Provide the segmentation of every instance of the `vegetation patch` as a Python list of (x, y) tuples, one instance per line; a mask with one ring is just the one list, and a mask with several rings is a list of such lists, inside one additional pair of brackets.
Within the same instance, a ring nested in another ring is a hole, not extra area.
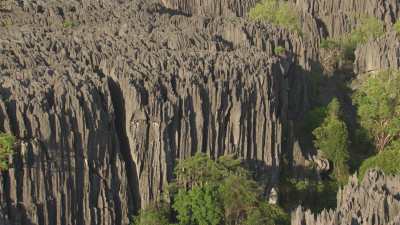
[(252, 20), (261, 21), (266, 21), (278, 26), (281, 26), (290, 30), (295, 31), (301, 33), (301, 28), (300, 15), (298, 11), (296, 11), (294, 7), (289, 3), (285, 1), (271, 0), (263, 0), (259, 3), (249, 11), (249, 16)]
[(361, 17), (359, 25), (349, 34), (343, 36), (339, 38), (335, 39), (330, 38), (322, 40), (320, 46), (321, 48), (329, 51), (328, 56), (336, 60), (354, 60), (354, 52), (358, 45), (366, 43), (368, 40), (372, 40), (381, 37), (384, 33), (384, 26), (383, 22), (378, 19), (374, 17), (365, 17)]
[(65, 20), (63, 23), (63, 27), (67, 29), (76, 27), (80, 24), (78, 22), (70, 20)]
[(9, 134), (4, 133), (0, 133), (0, 171), (8, 170), (9, 166), (9, 159), (12, 154), (13, 154), (14, 150), (15, 137)]
[(367, 159), (363, 162), (359, 170), (359, 178), (362, 179), (368, 170), (371, 169), (377, 168), (382, 170), (385, 174), (400, 174), (400, 150), (398, 147), (397, 149), (393, 149), (387, 150), (381, 153)]
[(282, 209), (275, 205), (268, 204), (263, 194), (263, 186), (254, 181), (249, 171), (243, 167), (241, 161), (228, 157), (222, 157), (214, 161), (204, 154), (197, 154), (193, 157), (179, 162), (175, 170), (176, 180), (170, 186), (168, 195), (171, 200), (172, 204), (160, 204), (156, 207), (151, 207), (150, 209), (142, 210), (138, 216), (134, 218), (134, 225), (160, 225), (169, 224), (192, 225), (219, 225), (223, 224), (262, 225), (278, 224), (282, 225), (289, 224), (289, 217)]
[(284, 47), (280, 46), (276, 46), (274, 49), (275, 56), (276, 55), (280, 55), (284, 54), (286, 50), (285, 49)]
[(330, 160), (333, 164), (333, 174), (335, 179), (342, 183), (346, 183), (349, 175), (349, 170), (348, 166), (349, 154), (348, 150), (349, 144), (349, 136), (346, 124), (341, 118), (341, 107), (339, 102), (337, 99), (333, 99), (327, 108), (327, 115), (324, 120), (322, 124), (313, 131), (314, 138), (314, 144), (317, 149), (321, 150), (326, 158)]
[(371, 75), (367, 80), (363, 82), (361, 86), (356, 92), (353, 97), (353, 101), (357, 107), (357, 112), (361, 126), (366, 130), (369, 137), (374, 143), (377, 152), (381, 152), (386, 148), (396, 142), (400, 141), (400, 71), (388, 70)]

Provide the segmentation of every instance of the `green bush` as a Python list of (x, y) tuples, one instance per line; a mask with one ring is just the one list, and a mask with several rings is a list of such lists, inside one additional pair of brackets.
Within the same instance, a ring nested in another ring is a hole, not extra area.
[(13, 154), (14, 150), (13, 148), (14, 146), (15, 141), (15, 137), (9, 134), (1, 133), (0, 134), (0, 171), (3, 171), (8, 169), (9, 165), (9, 157)]
[(299, 11), (298, 13), (295, 8), (285, 1), (271, 0), (263, 0), (250, 10), (249, 15), (250, 19), (258, 21), (266, 21), (276, 25), (281, 26), (288, 29), (292, 31), (301, 32), (301, 27)]
[(68, 29), (70, 28), (74, 28), (74, 27), (78, 26), (78, 23), (74, 21), (69, 20), (65, 20), (63, 23), (63, 27)]
[[(264, 221), (258, 225), (269, 224), (280, 224), (284, 225), (289, 223), (279, 223), (283, 221), (288, 221), (288, 216), (277, 206), (271, 206), (265, 203), (266, 199), (263, 195), (263, 186), (253, 180), (250, 172), (246, 169), (241, 161), (228, 156), (221, 157), (214, 161), (210, 159), (207, 155), (199, 153), (192, 157), (179, 162), (175, 169), (176, 180), (172, 182), (168, 191), (172, 202), (172, 210), (170, 214), (176, 216), (168, 222), (175, 221), (181, 225), (200, 225), (241, 224), (251, 221)], [(156, 219), (153, 223), (162, 225), (165, 221), (166, 215), (151, 216)], [(143, 215), (152, 215), (147, 210), (146, 214), (141, 213), (139, 217), (150, 218)], [(139, 223), (137, 225), (143, 225)]]
[(149, 206), (145, 209), (140, 211), (138, 216), (134, 217), (133, 220), (132, 225), (169, 225), (169, 211), (168, 207), (162, 204), (154, 204)]
[(398, 34), (400, 33), (400, 20), (396, 21), (396, 22), (393, 26), (394, 31)]
[(210, 184), (204, 184), (206, 185), (194, 187), (188, 191), (181, 189), (176, 196), (173, 206), (177, 213), (177, 217), (179, 224), (184, 225), (192, 224), (205, 225), (216, 225), (220, 224), (223, 218), (223, 208), (222, 203), (220, 199), (220, 194), (216, 185)]
[(276, 55), (280, 55), (284, 54), (286, 50), (285, 49), (284, 47), (280, 46), (276, 46), (274, 49), (275, 56)]
[(317, 128), (312, 132), (315, 137), (314, 143), (315, 147), (322, 151), (325, 157), (327, 157), (332, 163), (333, 161), (334, 171), (333, 172), (336, 179), (341, 182), (346, 182), (349, 174), (348, 167), (349, 151), (348, 153), (349, 140), (347, 127), (345, 123), (341, 118), (341, 107), (339, 102), (337, 99), (333, 99), (327, 108), (327, 116), (321, 126)]
[(360, 168), (359, 171), (359, 178), (362, 179), (367, 171), (370, 169), (376, 168), (380, 169), (387, 174), (400, 174), (400, 148), (396, 148), (398, 149), (393, 149), (387, 150), (375, 156), (371, 157), (367, 159), (362, 163)]
[(336, 208), (336, 198), (338, 187), (338, 183), (335, 181), (318, 181), (310, 179), (299, 180), (292, 178), (284, 177), (280, 184), (280, 198), (285, 209), (290, 211), (301, 205), (304, 207), (309, 209), (315, 213), (317, 213), (325, 209), (332, 209)]
[(383, 151), (386, 147), (391, 145), (394, 142), (400, 140), (400, 71), (388, 70), (370, 76), (367, 80), (362, 83), (360, 87), (355, 93), (353, 97), (353, 101), (357, 107), (357, 112), (359, 117), (359, 121), (362, 127), (367, 131), (369, 136), (374, 142), (377, 151), (379, 152)]

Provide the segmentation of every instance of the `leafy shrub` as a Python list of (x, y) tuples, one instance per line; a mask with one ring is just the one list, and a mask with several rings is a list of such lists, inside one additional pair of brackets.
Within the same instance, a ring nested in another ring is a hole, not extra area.
[(7, 170), (9, 166), (9, 160), (8, 162), (9, 157), (13, 154), (14, 150), (13, 148), (15, 141), (15, 137), (9, 134), (1, 133), (0, 134), (0, 171)]
[[(289, 217), (277, 206), (271, 206), (265, 203), (266, 199), (263, 196), (263, 190), (262, 186), (252, 179), (250, 172), (245, 168), (241, 161), (228, 156), (221, 157), (213, 162), (207, 155), (199, 153), (192, 157), (179, 162), (175, 169), (176, 180), (170, 184), (169, 192), (172, 202), (173, 215), (177, 217), (169, 221), (175, 221), (182, 225), (208, 225), (231, 224), (242, 224), (251, 221), (259, 221), (258, 225), (268, 224), (279, 224), (286, 225)], [(154, 216), (157, 225), (163, 225), (165, 216)], [(147, 212), (148, 216), (152, 214)], [(141, 213), (140, 216), (146, 215)], [(143, 225), (139, 223), (137, 225)]]
[(70, 28), (74, 28), (74, 27), (78, 26), (78, 23), (74, 21), (69, 20), (65, 20), (63, 23), (63, 27), (68, 29)]
[(396, 21), (396, 22), (393, 26), (394, 31), (398, 34), (400, 33), (400, 20)]
[(333, 172), (336, 179), (341, 182), (346, 182), (349, 173), (347, 163), (349, 156), (348, 150), (349, 140), (347, 126), (341, 118), (341, 107), (339, 102), (337, 99), (333, 99), (327, 108), (327, 116), (321, 126), (317, 128), (312, 132), (315, 137), (314, 141), (315, 147), (322, 151), (327, 158), (332, 162), (333, 162), (334, 170)]
[(206, 185), (194, 187), (190, 190), (186, 191), (181, 189), (176, 196), (173, 206), (177, 213), (177, 217), (179, 224), (184, 225), (188, 224), (211, 225), (218, 225), (222, 221), (223, 215), (223, 209), (218, 190), (217, 186), (210, 184), (204, 184)]
[(393, 142), (400, 140), (400, 71), (388, 70), (370, 76), (367, 80), (363, 82), (360, 88), (356, 92), (353, 97), (353, 101), (357, 107), (357, 112), (359, 117), (359, 121), (362, 127), (367, 131), (369, 136), (373, 141), (378, 152), (382, 151)]
[(138, 216), (134, 217), (133, 220), (132, 225), (169, 225), (169, 211), (168, 207), (162, 204), (155, 204), (149, 206), (145, 209), (140, 211)]
[(281, 55), (285, 53), (285, 51), (286, 51), (284, 47), (280, 46), (276, 46), (274, 49), (274, 53), (277, 55)]
[(285, 177), (281, 182), (280, 187), (280, 197), (283, 205), (285, 209), (290, 210), (294, 209), (300, 205), (311, 210), (315, 213), (322, 211), (324, 209), (331, 209), (336, 208), (336, 198), (338, 187), (337, 181), (318, 181), (310, 179), (298, 180), (293, 178), (289, 178)]
[(359, 171), (359, 177), (362, 179), (366, 173), (369, 169), (377, 168), (382, 170), (386, 174), (400, 174), (400, 148), (396, 148), (398, 149), (393, 149), (387, 150), (375, 156), (371, 157), (367, 159), (362, 163), (360, 168)]
[(250, 10), (249, 17), (254, 20), (261, 21), (266, 21), (276, 25), (284, 27), (292, 31), (301, 32), (301, 28), (300, 17), (299, 13), (289, 3), (285, 1), (269, 0), (263, 0)]
[(290, 220), (288, 215), (280, 208), (274, 205), (272, 205), (265, 203), (261, 203), (259, 207), (254, 210), (252, 210), (246, 219), (243, 223), (243, 225), (280, 225), (290, 224)]

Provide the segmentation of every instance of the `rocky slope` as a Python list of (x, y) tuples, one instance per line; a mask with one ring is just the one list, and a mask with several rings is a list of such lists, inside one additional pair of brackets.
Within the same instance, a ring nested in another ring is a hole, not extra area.
[(295, 3), (298, 8), (304, 12), (310, 14), (317, 22), (324, 36), (337, 37), (350, 32), (359, 22), (361, 17), (372, 16), (377, 18), (384, 22), (384, 23), (388, 28), (398, 19), (400, 12), (400, 7), (397, 0), (289, 0)]
[(323, 210), (320, 214), (316, 215), (300, 207), (292, 214), (292, 225), (380, 225), (396, 225), (400, 224), (400, 176), (385, 176), (382, 172), (371, 170), (360, 183), (355, 175), (350, 179), (348, 184), (339, 191), (337, 197), (337, 208), (334, 210)]
[[(80, 224), (127, 224), (130, 216), (140, 208), (155, 200), (162, 198), (161, 192), (172, 178), (172, 171), (176, 160), (187, 157), (198, 151), (206, 152), (213, 157), (230, 153), (257, 164), (259, 172), (268, 174), (267, 190), (277, 184), (282, 153), (292, 142), (285, 138), (291, 120), (307, 106), (306, 82), (303, 72), (311, 67), (311, 59), (316, 53), (306, 47), (310, 43), (304, 41), (297, 35), (266, 24), (254, 24), (241, 19), (190, 17), (156, 3), (145, 1), (68, 1), (63, 2), (27, 1), (11, 2), (11, 10), (1, 14), (2, 21), (6, 21), (1, 28), (0, 56), (0, 125), (1, 130), (15, 134), (19, 141), (12, 163), (12, 168), (2, 176), (0, 219), (10, 224)], [(272, 52), (276, 46), (285, 46), (290, 51), (278, 56)], [(289, 52), (299, 52), (296, 57)]]
[[(265, 174), (268, 179), (265, 185), (266, 193), (278, 183), (282, 157), (305, 159), (293, 129), (310, 105), (309, 75), (318, 66), (320, 37), (325, 34), (318, 19), (329, 3), (321, 4), (316, 11), (316, 3), (311, 3), (313, 10), (304, 3), (296, 2), (304, 11), (302, 15), (304, 37), (264, 23), (256, 23), (234, 16), (244, 16), (255, 1), (233, 0), (216, 1), (178, 0), (130, 0), (44, 1), (8, 0), (1, 2), (0, 21), (0, 131), (12, 133), (19, 139), (10, 170), (2, 173), (0, 192), (0, 223), (18, 225), (27, 224), (38, 225), (127, 224), (133, 214), (151, 202), (162, 198), (162, 192), (173, 176), (173, 168), (177, 161), (200, 151), (216, 157), (226, 154), (233, 154), (256, 165), (259, 172)], [(397, 13), (396, 3), (382, 4), (383, 15)], [(273, 50), (280, 45), (287, 50), (284, 54), (276, 55)], [(358, 4), (349, 11), (364, 9)], [(359, 67), (363, 58), (368, 53), (361, 53)]]
[(354, 65), (354, 69), (356, 74), (362, 74), (372, 72), (376, 72), (380, 70), (389, 69), (400, 69), (400, 41), (397, 34), (395, 32), (391, 32), (376, 40), (372, 40), (365, 44), (359, 47), (356, 52), (356, 59)]

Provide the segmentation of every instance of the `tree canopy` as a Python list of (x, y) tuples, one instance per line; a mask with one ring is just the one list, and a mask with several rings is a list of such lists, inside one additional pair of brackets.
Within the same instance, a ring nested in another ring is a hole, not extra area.
[(345, 182), (348, 176), (349, 171), (348, 170), (347, 162), (349, 158), (348, 145), (349, 147), (349, 137), (347, 127), (345, 123), (341, 118), (341, 107), (339, 102), (335, 97), (327, 107), (327, 115), (324, 121), (320, 127), (316, 128), (313, 132), (315, 138), (314, 143), (315, 147), (322, 151), (325, 156), (333, 163), (334, 169), (333, 173), (336, 179), (339, 181)]
[[(253, 180), (250, 171), (246, 169), (241, 161), (227, 156), (221, 157), (215, 161), (210, 159), (207, 155), (199, 153), (193, 157), (180, 161), (175, 169), (176, 180), (171, 183), (169, 190), (171, 201), (170, 215), (176, 215), (169, 218), (169, 223), (177, 223), (181, 225), (223, 225), (221, 224), (233, 225), (240, 224), (245, 225), (250, 224), (267, 225), (271, 225), (275, 224), (284, 225), (289, 223), (288, 215), (278, 206), (267, 204), (267, 200), (263, 195), (263, 188), (260, 184)], [(135, 220), (135, 225), (146, 225), (150, 224), (163, 225), (165, 216), (160, 215), (151, 216), (155, 210), (143, 210)], [(155, 222), (148, 222), (145, 218), (154, 218)], [(140, 223), (143, 221), (147, 221), (147, 223)]]
[(13, 148), (15, 141), (15, 137), (9, 134), (4, 133), (0, 133), (0, 171), (7, 170), (9, 166), (9, 157), (13, 154), (14, 150)]
[(360, 125), (367, 131), (369, 136), (374, 142), (377, 151), (380, 152), (389, 146), (399, 141), (400, 137), (400, 71), (387, 70), (370, 76), (361, 86), (356, 92), (353, 97), (354, 102), (357, 107)]

